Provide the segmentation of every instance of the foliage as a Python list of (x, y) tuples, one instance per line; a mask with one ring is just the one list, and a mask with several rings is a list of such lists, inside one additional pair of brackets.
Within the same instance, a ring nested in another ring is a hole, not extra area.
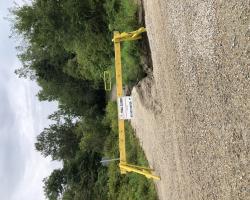
[(96, 117), (95, 119), (89, 118), (84, 118), (79, 125), (79, 130), (78, 130), (81, 134), (80, 149), (83, 151), (90, 149), (95, 152), (100, 153), (104, 152), (103, 151), (103, 146), (104, 146), (103, 142), (108, 134), (108, 129), (104, 126), (103, 126), (101, 117)]
[(129, 31), (128, 28), (131, 28), (131, 30), (138, 28), (138, 23), (136, 18), (135, 15), (137, 11), (137, 6), (133, 0), (122, 1), (118, 0), (107, 0), (105, 4), (106, 11), (109, 24), (109, 30), (112, 31), (117, 31), (115, 30), (124, 31)]
[[(142, 176), (134, 173), (130, 173), (125, 176), (120, 174), (119, 169), (116, 163), (111, 163), (108, 168), (108, 189), (109, 187), (108, 195), (108, 199), (121, 200), (125, 199), (142, 200), (140, 199), (156, 200), (157, 198), (153, 182)], [(117, 128), (118, 124), (117, 115), (117, 105), (113, 102), (109, 102), (107, 106), (106, 113), (105, 123), (110, 123), (111, 129), (110, 134), (105, 143), (104, 152), (107, 157), (115, 158), (119, 156), (118, 145), (113, 142), (118, 140), (118, 135)], [(127, 158), (129, 163), (148, 167), (148, 164), (142, 149), (139, 144), (137, 139), (135, 138), (133, 130), (130, 124), (126, 122), (125, 126), (126, 132), (126, 146)]]
[(74, 124), (70, 123), (70, 124), (57, 125), (57, 124), (50, 125), (49, 128), (45, 128), (43, 132), (38, 135), (37, 140), (35, 144), (36, 150), (40, 151), (45, 157), (49, 156), (50, 155), (51, 156), (53, 160), (58, 160), (67, 159), (71, 157), (75, 154), (78, 149), (78, 147), (79, 139), (75, 133), (74, 129), (75, 129)]
[[(14, 33), (22, 36), (24, 40), (24, 45), (17, 48), (20, 50), (19, 59), (23, 62), (23, 67), (14, 71), (18, 76), (35, 80), (41, 88), (37, 95), (40, 101), (58, 101), (59, 105), (58, 111), (53, 113), (48, 117), (55, 122), (42, 131), (37, 137), (35, 148), (45, 157), (49, 156), (54, 160), (60, 160), (63, 165), (62, 169), (55, 169), (50, 176), (44, 179), (44, 192), (47, 199), (52, 200), (62, 199), (66, 200), (145, 199), (157, 199), (153, 183), (142, 176), (136, 174), (120, 175), (117, 163), (111, 163), (107, 168), (100, 164), (101, 157), (118, 158), (117, 108), (115, 103), (107, 103), (102, 82), (103, 70), (110, 70), (114, 76), (114, 68), (110, 68), (114, 63), (113, 57), (112, 31), (117, 30), (122, 31), (129, 31), (139, 28), (136, 17), (137, 7), (133, 0), (65, 0), (61, 1), (49, 0), (34, 0), (31, 4), (12, 8)], [(122, 63), (125, 69), (123, 75), (125, 84), (132, 85), (143, 76), (140, 66), (140, 55), (137, 43), (125, 42), (122, 46)], [(128, 157), (130, 162), (147, 166), (147, 162), (129, 124), (126, 124)]]
[[(134, 0), (128, 0), (124, 1), (116, 0), (107, 0), (105, 4), (106, 11), (108, 16), (109, 30), (111, 31), (115, 31), (119, 30), (121, 32), (127, 32), (138, 29), (139, 25), (135, 16), (137, 12), (137, 6)], [(121, 51), (122, 63), (124, 69), (123, 72), (123, 83), (130, 86), (134, 85), (139, 80), (145, 75), (140, 64), (140, 55), (137, 41), (132, 42), (123, 42), (121, 47)], [(114, 70), (112, 73), (114, 77)]]
[(51, 175), (43, 180), (44, 182), (44, 189), (45, 195), (48, 199), (52, 200), (56, 200), (62, 195), (64, 191), (64, 187), (66, 183), (65, 176), (63, 170), (59, 169), (55, 169), (51, 174)]

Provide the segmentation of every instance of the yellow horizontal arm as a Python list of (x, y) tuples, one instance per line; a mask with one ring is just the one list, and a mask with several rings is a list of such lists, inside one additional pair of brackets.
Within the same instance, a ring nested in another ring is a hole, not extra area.
[(146, 170), (142, 167), (139, 166), (133, 167), (123, 163), (120, 163), (119, 166), (121, 170), (129, 172), (134, 172), (145, 176), (146, 177), (150, 179), (151, 178), (156, 180), (160, 180), (160, 177), (152, 174), (151, 171)]
[(119, 33), (115, 34), (113, 40), (111, 41), (115, 42), (126, 41), (132, 40), (136, 40), (141, 39), (141, 36), (140, 35), (144, 32), (146, 32), (146, 29), (143, 27), (139, 28), (138, 30), (131, 32), (127, 32)]

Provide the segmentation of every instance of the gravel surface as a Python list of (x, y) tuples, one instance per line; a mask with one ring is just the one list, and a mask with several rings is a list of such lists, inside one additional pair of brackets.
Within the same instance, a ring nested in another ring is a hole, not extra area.
[(145, 18), (147, 31), (152, 55), (153, 67), (153, 72), (133, 89), (132, 94), (134, 101), (135, 115), (132, 124), (146, 154), (150, 164), (161, 177), (161, 181), (155, 181), (160, 200), (191, 199), (217, 199), (221, 200), (228, 199), (250, 199), (249, 164), (250, 109), (250, 0), (218, 0), (214, 1), (204, 0), (144, 0)]

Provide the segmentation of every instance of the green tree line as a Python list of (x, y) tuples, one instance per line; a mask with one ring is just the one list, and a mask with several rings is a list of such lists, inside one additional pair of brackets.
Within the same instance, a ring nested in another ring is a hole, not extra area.
[[(137, 7), (133, 0), (34, 0), (29, 4), (21, 6), (16, 5), (12, 10), (14, 36), (22, 37), (22, 45), (18, 47), (19, 51), (19, 58), (24, 66), (15, 71), (18, 76), (35, 80), (41, 88), (37, 95), (40, 101), (58, 101), (58, 110), (49, 116), (54, 123), (47, 127), (38, 135), (35, 147), (45, 157), (49, 156), (54, 160), (62, 161), (62, 169), (55, 169), (50, 176), (44, 179), (44, 192), (47, 199), (52, 200), (62, 199), (67, 200), (144, 199), (157, 199), (153, 183), (138, 175), (130, 175), (126, 177), (120, 176), (116, 162), (107, 167), (100, 165), (101, 158), (105, 156), (114, 157), (118, 156), (117, 119), (116, 104), (107, 102), (107, 96), (103, 84), (103, 72), (110, 69), (113, 64), (113, 46), (111, 39), (113, 30), (128, 31), (134, 30), (138, 25), (136, 18)], [(123, 62), (128, 68), (128, 72), (125, 76), (125, 82), (130, 83), (136, 80), (141, 71), (139, 64), (139, 52), (135, 44), (125, 43), (123, 50)], [(131, 161), (147, 164), (142, 152), (132, 135), (132, 129), (130, 128)]]

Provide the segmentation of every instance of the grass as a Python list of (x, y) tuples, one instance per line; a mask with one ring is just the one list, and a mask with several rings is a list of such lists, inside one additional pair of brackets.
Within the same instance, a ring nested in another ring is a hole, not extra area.
[[(134, 200), (140, 200), (145, 199), (150, 200), (154, 200), (158, 199), (157, 196), (153, 181), (148, 179), (141, 175), (134, 173), (129, 173), (125, 175), (121, 175), (119, 169), (117, 162), (111, 162), (108, 167), (108, 199), (115, 200), (125, 200), (129, 199)], [(113, 102), (109, 102), (107, 106), (106, 113), (106, 117), (103, 123), (110, 124), (111, 130), (110, 134), (106, 140), (104, 147), (104, 152), (105, 156), (111, 158), (115, 158), (119, 157), (118, 140), (118, 130), (117, 109), (117, 105)], [(126, 147), (127, 159), (129, 163), (148, 167), (148, 163), (145, 156), (144, 152), (140, 146), (138, 141), (130, 124), (127, 122), (125, 123), (126, 135)]]

